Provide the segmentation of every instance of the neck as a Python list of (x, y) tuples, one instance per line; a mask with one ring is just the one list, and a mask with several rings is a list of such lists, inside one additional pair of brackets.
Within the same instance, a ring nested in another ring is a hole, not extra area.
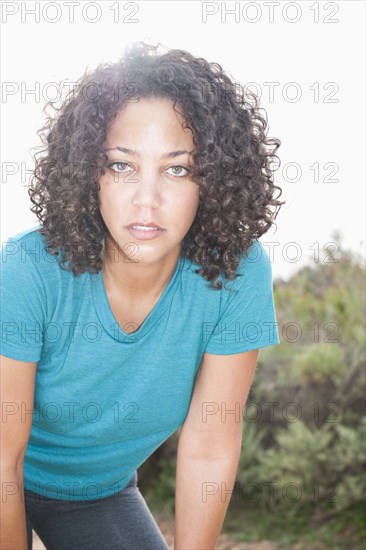
[(105, 287), (108, 293), (123, 297), (124, 301), (131, 302), (140, 301), (144, 299), (149, 300), (155, 300), (161, 295), (171, 279), (175, 271), (179, 259), (180, 249), (178, 249), (174, 255), (171, 255), (157, 262), (147, 264), (140, 261), (133, 261), (127, 257), (115, 242), (111, 243), (109, 238), (106, 237), (103, 248), (103, 266), (102, 271)]

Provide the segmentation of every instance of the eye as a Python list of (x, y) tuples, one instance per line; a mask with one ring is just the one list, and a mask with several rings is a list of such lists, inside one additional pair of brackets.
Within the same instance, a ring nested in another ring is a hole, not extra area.
[[(127, 172), (126, 167), (132, 169), (132, 167), (128, 164), (124, 162), (113, 162), (109, 164), (108, 163), (108, 168), (110, 168), (113, 172), (122, 173)], [(119, 167), (120, 168), (115, 168), (115, 167)], [(122, 166), (122, 170), (121, 168)]]
[[(169, 168), (168, 170), (173, 170), (173, 173), (170, 175), (180, 178), (186, 177), (190, 172), (190, 170), (184, 166), (180, 165), (176, 165)], [(182, 174), (182, 170), (186, 172)]]

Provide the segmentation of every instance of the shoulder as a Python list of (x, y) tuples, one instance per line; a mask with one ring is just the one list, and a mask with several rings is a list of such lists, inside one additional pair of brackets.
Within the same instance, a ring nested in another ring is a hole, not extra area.
[(258, 240), (254, 240), (245, 253), (240, 257), (236, 272), (238, 275), (234, 280), (222, 279), (224, 288), (228, 290), (229, 294), (232, 294), (232, 289), (235, 293), (240, 292), (257, 292), (272, 285), (272, 267), (269, 255), (263, 244)]
[(13, 257), (23, 257), (29, 252), (33, 251), (37, 258), (37, 253), (41, 254), (41, 249), (45, 247), (45, 241), (39, 230), (42, 226), (38, 226), (35, 228), (28, 228), (12, 236), (8, 237), (2, 245), (1, 254), (2, 263), (6, 263)]
[(231, 280), (226, 278), (221, 274), (219, 279), (222, 283), (222, 288), (218, 290), (210, 288), (209, 282), (195, 271), (200, 270), (200, 265), (191, 260), (185, 260), (185, 264), (183, 269), (186, 294), (193, 293), (198, 297), (204, 295), (206, 300), (220, 301), (224, 303), (229, 300), (239, 292), (244, 293), (250, 292), (262, 288), (269, 288), (272, 284), (272, 268), (269, 255), (264, 245), (258, 240), (253, 240), (247, 251), (240, 256), (238, 264), (236, 268), (237, 277)]
[(23, 265), (28, 267), (33, 266), (40, 268), (42, 264), (50, 265), (56, 263), (58, 259), (47, 251), (47, 246), (45, 238), (39, 231), (42, 226), (38, 226), (34, 228), (29, 228), (22, 231), (13, 236), (8, 237), (2, 245), (1, 252), (1, 263), (2, 269), (10, 268), (13, 265)]
[(54, 285), (58, 281), (60, 268), (59, 261), (59, 256), (54, 256), (47, 251), (47, 245), (44, 236), (39, 232), (40, 226), (33, 228), (29, 228), (20, 232), (13, 236), (9, 237), (2, 245), (0, 256), (1, 274), (2, 284), (12, 289), (19, 287), (19, 291), (23, 291), (22, 284), (28, 291), (36, 286), (38, 288), (44, 288)]
[(240, 259), (237, 272), (242, 274), (247, 273), (255, 273), (260, 275), (264, 275), (272, 272), (271, 264), (270, 260), (269, 255), (263, 244), (258, 240), (254, 240), (244, 255)]

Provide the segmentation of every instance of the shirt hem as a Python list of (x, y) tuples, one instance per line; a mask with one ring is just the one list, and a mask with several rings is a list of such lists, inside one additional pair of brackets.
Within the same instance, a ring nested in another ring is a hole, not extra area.
[(252, 342), (245, 344), (240, 345), (240, 343), (235, 344), (235, 346), (230, 345), (230, 343), (225, 345), (224, 341), (221, 346), (214, 348), (210, 347), (210, 349), (205, 349), (205, 352), (217, 355), (228, 355), (240, 353), (257, 349), (276, 345), (280, 344), (280, 340), (275, 340), (270, 342), (267, 340), (264, 341)]

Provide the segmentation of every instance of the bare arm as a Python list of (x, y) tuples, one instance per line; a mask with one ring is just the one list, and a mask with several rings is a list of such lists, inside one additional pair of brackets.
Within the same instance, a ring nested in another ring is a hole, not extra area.
[(176, 480), (175, 533), (174, 550), (202, 550), (213, 550), (222, 527), (225, 517), (236, 475), (241, 449), (243, 411), (255, 372), (259, 349), (232, 355), (215, 355), (205, 353), (197, 375), (189, 411), (181, 431), (178, 447)]
[(37, 363), (19, 361), (0, 355), (1, 375), (1, 446), (2, 450), (1, 467), (1, 535), (0, 550), (27, 550), (28, 546), (27, 541), (25, 508), (24, 501), (24, 459), (32, 424), (32, 415), (26, 414), (22, 419), (22, 410), (32, 410), (34, 406), (34, 392)]

